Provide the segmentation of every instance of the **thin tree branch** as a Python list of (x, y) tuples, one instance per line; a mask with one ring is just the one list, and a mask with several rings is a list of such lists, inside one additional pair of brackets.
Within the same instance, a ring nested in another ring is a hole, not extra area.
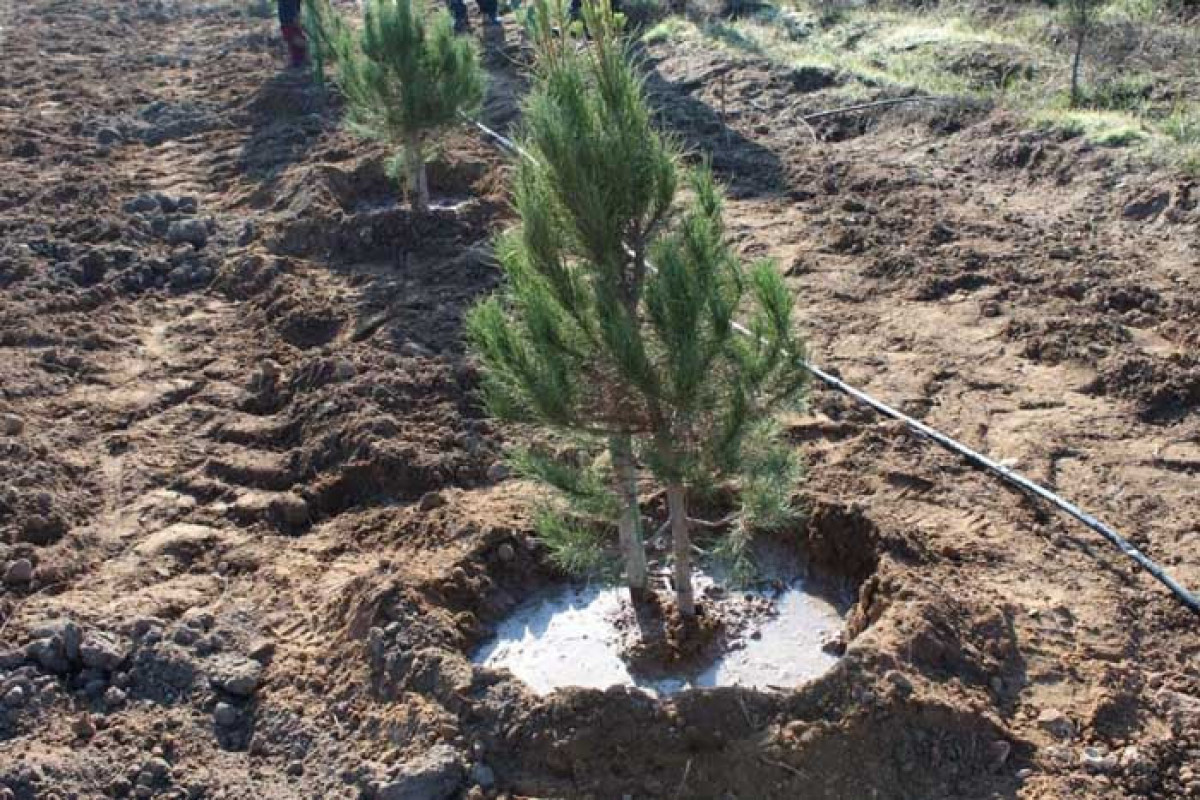
[(688, 520), (689, 524), (698, 527), (711, 530), (719, 530), (730, 526), (737, 521), (739, 515), (736, 513), (732, 513), (718, 520), (711, 521), (689, 517)]
[(774, 760), (760, 754), (759, 758), (762, 763), (780, 768), (790, 773), (799, 778), (805, 778), (805, 773), (797, 768), (780, 761)]

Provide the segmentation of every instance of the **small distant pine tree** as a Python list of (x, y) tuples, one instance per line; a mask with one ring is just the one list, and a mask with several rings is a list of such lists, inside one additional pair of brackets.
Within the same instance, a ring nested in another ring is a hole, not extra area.
[(349, 127), (360, 134), (402, 147), (403, 160), (414, 211), (426, 211), (430, 199), (425, 167), (429, 136), (458, 123), (461, 114), (474, 112), (483, 98), (484, 78), (477, 51), (469, 39), (455, 36), (450, 15), (443, 10), (431, 15), (413, 0), (365, 0), (362, 30), (355, 34), (345, 25), (336, 31), (337, 83), (346, 99)]
[(1070, 108), (1076, 108), (1081, 104), (1082, 92), (1080, 77), (1084, 50), (1095, 23), (1101, 0), (1067, 0), (1067, 10), (1068, 24), (1072, 35), (1074, 48), (1072, 60), (1070, 95)]
[[(515, 202), (521, 224), (500, 238), (496, 252), (509, 284), (475, 308), (467, 321), (470, 340), (483, 365), (483, 392), (491, 412), (503, 418), (537, 423), (606, 440), (619, 519), (618, 533), (627, 582), (635, 597), (647, 587), (638, 502), (638, 455), (668, 490), (677, 607), (684, 616), (694, 615), (688, 489), (741, 471), (748, 444), (773, 405), (796, 396), (804, 381), (795, 361), (801, 350), (791, 331), (792, 300), (777, 272), (766, 262), (746, 271), (725, 243), (720, 194), (706, 166), (690, 174), (691, 202), (678, 202), (679, 158), (674, 145), (654, 129), (628, 46), (608, 5), (584, 3), (583, 16), (592, 41), (581, 49), (559, 32), (568, 30), (564, 9), (539, 0), (534, 17), (535, 83), (524, 108), (523, 157), (517, 164)], [(739, 337), (733, 322), (739, 309), (751, 314), (751, 337)], [(542, 469), (546, 481), (569, 493), (583, 484), (577, 478), (563, 480)], [(555, 535), (577, 549), (581, 539)]]

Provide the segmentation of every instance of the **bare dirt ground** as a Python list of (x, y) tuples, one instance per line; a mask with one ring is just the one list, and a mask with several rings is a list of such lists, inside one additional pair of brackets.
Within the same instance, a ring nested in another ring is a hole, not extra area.
[[(1200, 629), (1195, 618), (1094, 536), (833, 394), (815, 389), (811, 412), (788, 423), (811, 468), (802, 490), (810, 515), (796, 537), (819, 568), (861, 584), (845, 658), (825, 677), (796, 691), (701, 690), (660, 702), (624, 689), (533, 695), (511, 677), (471, 666), (469, 653), (508, 609), (552, 577), (522, 509), (530, 490), (496, 467), (506, 434), (487, 422), (471, 397), (476, 378), (459, 339), (463, 309), (496, 282), (487, 242), (506, 221), (503, 157), (468, 133), (450, 137), (430, 182), (449, 205), (419, 220), (397, 207), (378, 152), (339, 130), (337, 103), (301, 76), (281, 73), (272, 24), (229, 2), (3, 0), (0, 20), (0, 570), (0, 797), (419, 798), (1153, 798), (1200, 797)], [(828, 121), (819, 144), (790, 115), (818, 109), (837, 76), (662, 42), (649, 48), (650, 90), (666, 127), (713, 159), (730, 192), (731, 228), (746, 255), (773, 255), (789, 270), (815, 358), (864, 388), (1049, 484), (1122, 530), (1193, 588), (1200, 587), (1200, 299), (1200, 185), (1170, 174), (1151, 174), (1109, 152), (1022, 131), (1002, 114), (913, 107)], [(487, 120), (502, 127), (515, 117), (515, 68), (497, 52)]]

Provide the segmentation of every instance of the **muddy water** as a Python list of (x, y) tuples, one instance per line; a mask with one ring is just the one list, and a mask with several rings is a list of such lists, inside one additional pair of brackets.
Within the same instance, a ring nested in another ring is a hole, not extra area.
[(773, 597), (775, 613), (750, 628), (731, 649), (697, 674), (680, 674), (653, 681), (641, 680), (632, 675), (620, 656), (621, 633), (618, 625), (628, 594), (622, 589), (592, 586), (565, 586), (536, 597), (519, 606), (497, 629), (496, 636), (476, 653), (476, 662), (489, 667), (506, 669), (542, 695), (561, 687), (607, 688), (615, 685), (636, 686), (656, 695), (666, 695), (690, 688), (739, 685), (760, 689), (795, 687), (826, 672), (838, 659), (822, 650), (821, 643), (844, 625), (837, 607), (805, 591), (801, 582), (795, 580), (784, 591), (763, 596)]

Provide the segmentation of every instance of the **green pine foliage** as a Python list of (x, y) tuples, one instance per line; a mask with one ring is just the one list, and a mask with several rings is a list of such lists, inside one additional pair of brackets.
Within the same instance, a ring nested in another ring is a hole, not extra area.
[(333, 10), (329, 0), (304, 0), (302, 14), (302, 23), (310, 45), (311, 62), (314, 79), (317, 84), (323, 86), (327, 79), (329, 65), (336, 63), (338, 41), (349, 35), (344, 19)]
[(567, 573), (590, 578), (609, 579), (613, 570), (611, 561), (608, 557), (600, 537), (594, 529), (581, 524), (579, 520), (563, 514), (561, 509), (553, 505), (537, 508), (534, 517), (534, 528), (540, 541), (548, 547), (554, 564)]
[(508, 460), (516, 475), (545, 484), (555, 490), (556, 494), (573, 513), (599, 521), (613, 521), (618, 515), (617, 504), (610, 487), (612, 478), (596, 458), (584, 453), (573, 459), (559, 457), (527, 448), (518, 448), (509, 453)]
[(458, 123), (461, 114), (474, 112), (483, 98), (484, 78), (476, 48), (466, 37), (455, 37), (451, 17), (443, 10), (431, 15), (412, 0), (365, 0), (362, 31), (353, 34), (346, 25), (337, 29), (334, 50), (338, 66), (337, 83), (346, 99), (349, 127), (361, 135), (403, 147), (414, 211), (424, 211), (430, 203), (425, 166), (430, 135)]
[[(581, 49), (558, 33), (567, 29), (561, 7), (556, 15), (540, 0), (535, 17), (536, 80), (525, 107), (522, 146), (527, 156), (518, 162), (514, 197), (521, 224), (500, 238), (496, 254), (508, 281), (505, 289), (480, 303), (468, 317), (469, 338), (482, 363), (484, 400), (495, 416), (608, 439), (627, 573), (633, 572), (632, 551), (642, 552), (640, 536), (629, 528), (638, 518), (634, 443), (643, 463), (666, 488), (671, 512), (677, 606), (685, 616), (693, 614), (687, 493), (718, 478), (741, 478), (755, 519), (778, 520), (767, 507), (790, 498), (790, 486), (770, 491), (760, 465), (771, 465), (771, 430), (760, 424), (781, 403), (795, 400), (803, 390), (805, 374), (796, 361), (804, 352), (793, 332), (793, 300), (777, 270), (767, 261), (746, 267), (727, 246), (721, 193), (707, 165), (685, 173), (675, 145), (654, 129), (633, 58), (608, 6), (584, 5), (584, 20), (593, 41)], [(748, 331), (738, 331), (735, 317), (748, 318)], [(784, 469), (781, 482), (796, 474)]]

